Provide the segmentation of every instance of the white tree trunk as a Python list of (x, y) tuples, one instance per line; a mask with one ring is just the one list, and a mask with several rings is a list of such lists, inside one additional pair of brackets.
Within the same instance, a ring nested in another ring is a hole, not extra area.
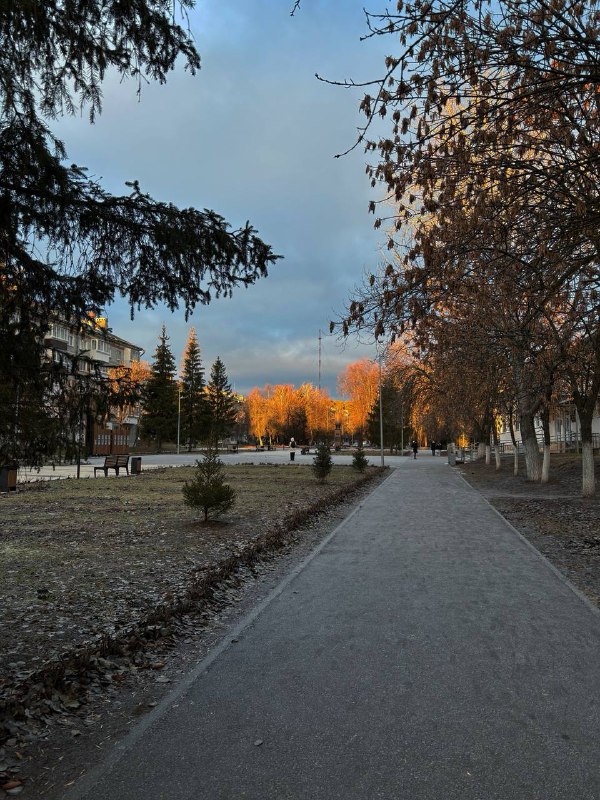
[(497, 442), (494, 447), (495, 457), (495, 466), (496, 470), (500, 470), (501, 466), (501, 457), (500, 446)]
[(485, 451), (486, 447), (485, 443), (480, 442), (478, 445), (477, 454), (477, 459), (481, 458), (485, 456)]
[(514, 476), (518, 476), (519, 470), (519, 458), (518, 447), (515, 447), (513, 453), (513, 472)]
[(491, 448), (489, 444), (485, 444), (485, 462), (488, 466), (491, 462)]
[(593, 445), (591, 441), (582, 441), (582, 495), (586, 497), (594, 496), (595, 491), (595, 484)]
[(548, 444), (544, 444), (543, 451), (542, 474), (541, 479), (541, 483), (547, 483), (549, 479), (550, 469), (550, 447)]
[(537, 482), (541, 480), (541, 462), (538, 443), (536, 439), (525, 439), (524, 444), (525, 458), (527, 470), (527, 476), (528, 480)]
[(527, 475), (527, 480), (538, 482), (541, 480), (542, 470), (542, 461), (541, 457), (532, 415), (524, 413), (521, 417), (521, 433), (525, 456)]

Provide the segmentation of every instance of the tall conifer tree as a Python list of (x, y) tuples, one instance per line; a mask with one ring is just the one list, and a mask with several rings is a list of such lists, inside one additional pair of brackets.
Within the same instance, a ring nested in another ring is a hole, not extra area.
[(208, 432), (208, 406), (204, 392), (205, 383), (204, 378), (204, 369), (202, 364), (201, 353), (195, 331), (192, 326), (189, 333), (183, 355), (181, 373), (182, 377), (181, 382), (182, 395), (181, 400), (181, 438), (187, 445), (189, 453), (195, 444), (205, 438)]
[(163, 441), (168, 440), (172, 441), (176, 438), (177, 430), (178, 406), (178, 394), (179, 388), (175, 378), (175, 360), (170, 347), (165, 325), (163, 324), (151, 367), (152, 374), (146, 385), (144, 412), (141, 424), (141, 432), (143, 437), (154, 440), (159, 451), (161, 450)]
[(223, 362), (218, 356), (211, 369), (211, 375), (207, 390), (207, 396), (210, 412), (210, 421), (211, 439), (218, 448), (218, 440), (230, 433), (236, 422), (236, 400), (232, 393)]

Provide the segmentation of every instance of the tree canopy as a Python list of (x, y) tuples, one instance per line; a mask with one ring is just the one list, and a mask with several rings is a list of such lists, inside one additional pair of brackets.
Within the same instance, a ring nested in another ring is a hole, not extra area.
[(128, 194), (112, 196), (80, 166), (66, 163), (66, 149), (48, 126), (58, 116), (88, 110), (91, 121), (102, 109), (102, 83), (110, 72), (138, 81), (138, 93), (146, 80), (164, 82), (180, 57), (193, 74), (201, 63), (189, 32), (174, 17), (178, 7), (182, 23), (193, 0), (135, 0), (128, 2), (85, 0), (75, 3), (64, 0), (18, 0), (0, 7), (0, 256), (4, 278), (0, 285), (5, 305), (7, 291), (15, 292), (25, 301), (72, 315), (91, 308), (103, 307), (118, 295), (128, 298), (132, 308), (149, 307), (163, 301), (172, 311), (182, 303), (186, 311), (266, 275), (268, 268), (277, 258), (248, 222), (236, 231), (215, 211), (179, 208), (146, 195), (132, 176), (128, 176)]
[(187, 316), (195, 306), (232, 293), (234, 287), (252, 285), (278, 258), (248, 222), (235, 229), (220, 215), (209, 209), (179, 208), (165, 200), (153, 198), (142, 190), (138, 176), (124, 176), (124, 194), (111, 194), (80, 165), (68, 163), (66, 147), (51, 130), (52, 122), (61, 116), (87, 112), (91, 123), (102, 110), (102, 83), (111, 74), (136, 81), (138, 95), (147, 81), (164, 83), (178, 61), (194, 74), (201, 62), (186, 24), (186, 14), (194, 0), (76, 0), (18, 0), (0, 4), (0, 333), (7, 356), (0, 359), (0, 418), (0, 457), (9, 450), (33, 465), (52, 453), (54, 447), (48, 406), (52, 391), (51, 369), (39, 368), (44, 358), (43, 337), (53, 313), (76, 326), (88, 311), (98, 311), (118, 297), (127, 298), (131, 311), (163, 303), (172, 311), (182, 306)]
[[(397, 0), (394, 11), (367, 15), (370, 36), (393, 37), (396, 43), (379, 79), (366, 85), (361, 107), (367, 119), (359, 137), (375, 160), (366, 168), (373, 187), (382, 188), (381, 202), (371, 202), (376, 227), (386, 231), (390, 257), (358, 287), (340, 324), (343, 331), (366, 328), (379, 338), (403, 336), (410, 328), (431, 387), (443, 382), (441, 371), (434, 381), (435, 369), (451, 353), (453, 369), (477, 383), (470, 392), (480, 409), (478, 427), (493, 434), (492, 420), (500, 405), (515, 407), (525, 448), (529, 478), (543, 475), (533, 415), (545, 415), (560, 376), (579, 363), (578, 377), (586, 376), (584, 393), (572, 374), (569, 388), (580, 414), (584, 456), (584, 494), (593, 493), (591, 418), (600, 387), (599, 361), (592, 356), (600, 336), (600, 198), (599, 53), (600, 15), (595, 0), (578, 3), (538, 0), (460, 0), (452, 3)], [(505, 379), (487, 381), (488, 373)]]

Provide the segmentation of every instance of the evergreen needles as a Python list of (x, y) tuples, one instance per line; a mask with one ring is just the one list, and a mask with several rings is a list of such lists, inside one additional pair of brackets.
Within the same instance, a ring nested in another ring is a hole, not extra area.
[(217, 450), (210, 446), (204, 451), (203, 460), (197, 460), (196, 474), (192, 481), (185, 483), (182, 489), (185, 505), (200, 509), (204, 512), (204, 521), (208, 521), (209, 511), (216, 515), (224, 513), (232, 507), (235, 501), (236, 493), (233, 488), (224, 482), (225, 478), (223, 468), (223, 462), (219, 459)]
[(353, 455), (352, 465), (353, 469), (354, 469), (361, 473), (364, 472), (369, 463), (369, 462), (365, 455), (364, 450), (361, 442)]
[(333, 463), (328, 444), (322, 442), (318, 445), (316, 455), (313, 461), (313, 472), (319, 481), (324, 482), (331, 471)]

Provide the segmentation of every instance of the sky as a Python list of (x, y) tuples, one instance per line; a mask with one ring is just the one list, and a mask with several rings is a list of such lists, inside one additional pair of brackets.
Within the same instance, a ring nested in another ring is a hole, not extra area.
[(139, 102), (135, 83), (108, 77), (103, 87), (103, 112), (91, 126), (86, 115), (62, 119), (54, 129), (66, 145), (69, 161), (83, 165), (109, 192), (128, 193), (125, 181), (137, 179), (143, 191), (181, 207), (211, 208), (236, 228), (249, 220), (263, 240), (284, 257), (271, 268), (269, 276), (197, 310), (186, 323), (183, 310), (172, 314), (165, 307), (136, 312), (132, 322), (127, 301), (118, 301), (106, 310), (113, 333), (145, 348), (144, 358), (151, 361), (163, 322), (178, 366), (191, 325), (195, 327), (207, 374), (218, 355), (224, 363), (231, 384), (241, 394), (268, 383), (319, 384), (319, 337), (321, 333), (321, 386), (337, 397), (336, 379), (350, 361), (376, 357), (375, 345), (329, 336), (329, 321), (342, 314), (354, 286), (381, 262), (382, 233), (374, 230), (367, 203), (378, 197), (364, 172), (368, 160), (361, 146), (341, 159), (334, 156), (352, 146), (363, 119), (358, 109), (363, 90), (333, 87), (317, 80), (315, 73), (333, 80), (352, 79), (357, 82), (380, 77), (391, 40), (379, 38), (360, 42), (367, 29), (361, 3), (348, 0), (304, 0), (292, 18), (294, 0), (198, 0), (188, 21), (202, 60), (201, 70), (193, 77), (179, 65), (164, 85), (144, 84)]

